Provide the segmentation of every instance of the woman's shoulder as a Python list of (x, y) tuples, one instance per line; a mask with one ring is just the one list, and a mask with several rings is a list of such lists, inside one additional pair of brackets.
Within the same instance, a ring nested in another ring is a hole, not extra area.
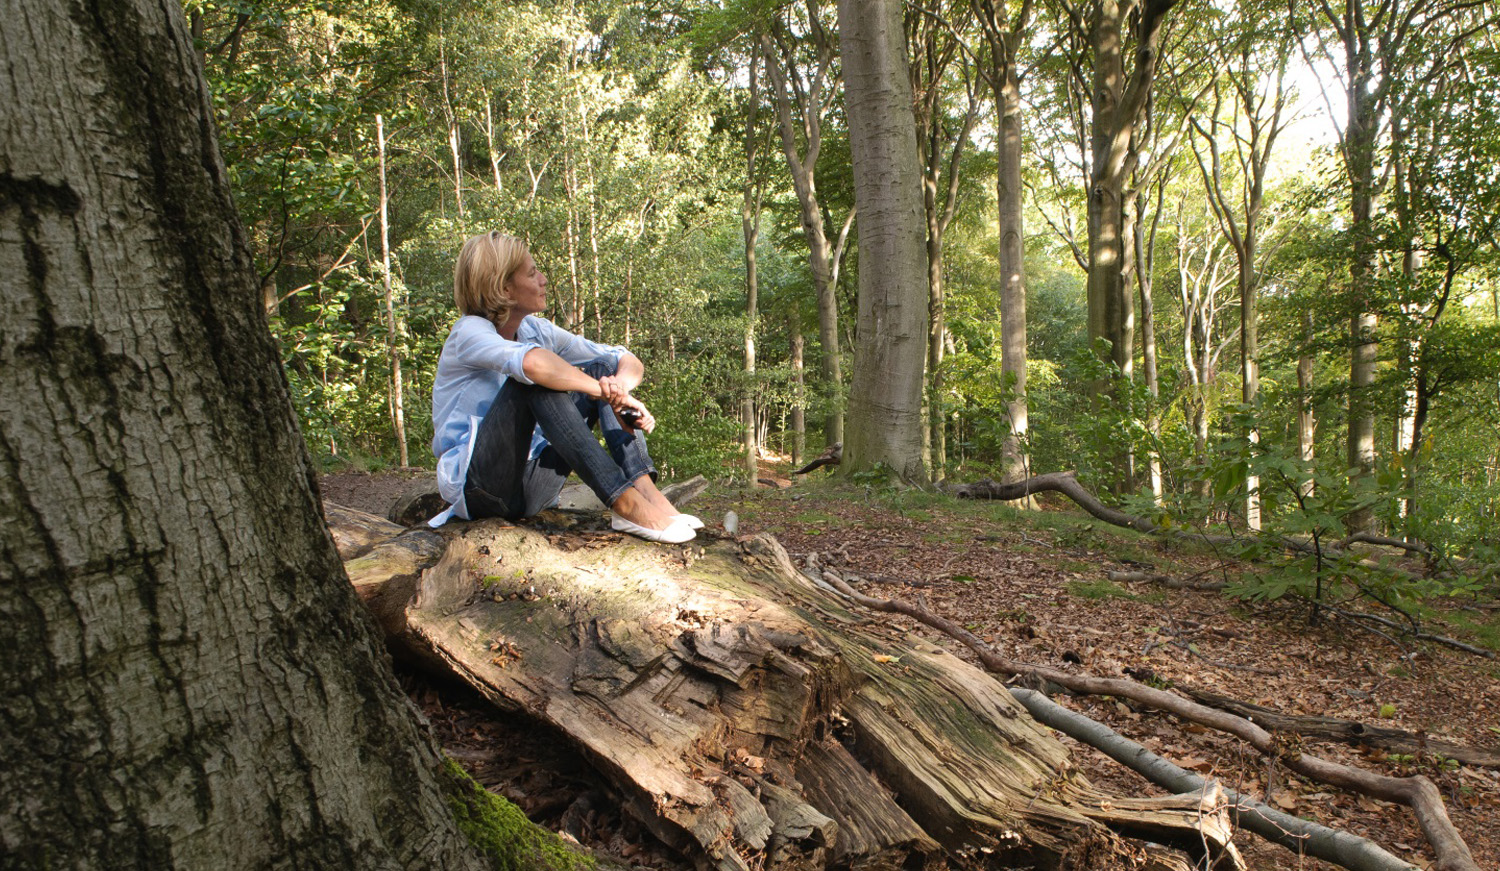
[(549, 320), (535, 315), (527, 315), (522, 321), (517, 330), (517, 341), (532, 341), (555, 340), (564, 337), (571, 337), (573, 334)]
[(461, 315), (454, 323), (451, 329), (452, 333), (469, 332), (483, 332), (496, 333), (497, 329), (489, 319), (478, 315)]

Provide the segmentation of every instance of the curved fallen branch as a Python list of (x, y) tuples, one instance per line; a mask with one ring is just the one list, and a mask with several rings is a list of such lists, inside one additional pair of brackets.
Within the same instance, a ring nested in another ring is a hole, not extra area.
[(1326, 610), (1356, 625), (1361, 620), (1377, 623), (1407, 635), (1417, 640), (1425, 640), (1489, 659), (1495, 659), (1497, 655), (1494, 651), (1468, 644), (1452, 638), (1422, 631), (1419, 625), (1415, 628), (1404, 625), (1392, 619), (1373, 614), (1351, 611), (1325, 605)]
[(1012, 501), (1026, 498), (1039, 492), (1059, 492), (1068, 497), (1091, 515), (1105, 522), (1150, 534), (1161, 531), (1157, 525), (1146, 519), (1111, 508), (1103, 503), (1079, 483), (1074, 472), (1066, 471), (1037, 475), (1018, 482), (1000, 483), (988, 479), (971, 484), (952, 487), (952, 492), (960, 498)]
[[(947, 489), (959, 498), (1011, 501), (1023, 499), (1040, 492), (1057, 492), (1065, 495), (1091, 516), (1110, 524), (1152, 535), (1164, 535), (1216, 545), (1237, 545), (1245, 543), (1242, 538), (1166, 528), (1146, 519), (1107, 506), (1078, 482), (1073, 471), (1037, 475), (1021, 481), (1002, 484), (989, 479), (969, 484), (952, 486)], [(1357, 533), (1342, 540), (1339, 545), (1328, 544), (1316, 545), (1281, 536), (1275, 540), (1286, 550), (1309, 555), (1319, 554), (1326, 559), (1340, 559), (1348, 554), (1343, 546), (1356, 541), (1420, 552), (1420, 546), (1363, 533)], [(1429, 641), (1493, 659), (1494, 652), (1442, 636), (1417, 631), (1408, 632), (1416, 639)], [(1414, 574), (1398, 568), (1386, 568), (1388, 572), (1401, 577), (1416, 578)], [(1156, 580), (1163, 577), (1142, 575), (1140, 580)], [(1164, 586), (1175, 587), (1175, 583), (1163, 580)], [(1381, 621), (1406, 631), (1393, 622)]]
[(1468, 847), (1452, 823), (1437, 787), (1426, 776), (1392, 777), (1358, 769), (1301, 752), (1295, 745), (1243, 718), (1190, 701), (1171, 693), (1128, 680), (1079, 675), (1055, 669), (1014, 662), (1003, 656), (964, 627), (919, 606), (898, 600), (881, 600), (861, 594), (830, 573), (825, 573), (824, 580), (856, 603), (873, 610), (903, 614), (959, 640), (972, 650), (986, 669), (1001, 674), (1034, 676), (1076, 692), (1127, 698), (1191, 721), (1241, 738), (1265, 756), (1274, 758), (1291, 770), (1329, 785), (1410, 807), (1435, 854), (1437, 871), (1480, 871)]
[[(1389, 853), (1371, 841), (1281, 812), (1227, 787), (1223, 787), (1232, 817), (1236, 824), (1294, 852), (1340, 865), (1353, 871), (1414, 871), (1415, 866)], [(1062, 707), (1035, 690), (1017, 687), (1010, 692), (1037, 720), (1098, 750), (1162, 787), (1181, 793), (1196, 793), (1218, 782), (1193, 774), (1086, 716)]]

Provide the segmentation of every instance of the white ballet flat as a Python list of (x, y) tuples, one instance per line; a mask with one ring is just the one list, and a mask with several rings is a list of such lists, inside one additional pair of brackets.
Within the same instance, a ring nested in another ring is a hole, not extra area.
[(674, 517), (674, 521), (685, 525), (694, 530), (699, 530), (703, 528), (705, 524), (701, 519), (694, 515), (688, 514), (679, 514)]
[(666, 528), (659, 530), (639, 525), (618, 515), (614, 515), (611, 520), (611, 529), (622, 532), (650, 541), (660, 543), (682, 543), (692, 540), (695, 536), (695, 530), (677, 518)]

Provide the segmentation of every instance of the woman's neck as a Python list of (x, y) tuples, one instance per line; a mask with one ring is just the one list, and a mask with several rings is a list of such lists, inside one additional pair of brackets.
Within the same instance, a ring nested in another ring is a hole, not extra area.
[(525, 312), (513, 311), (504, 323), (497, 325), (497, 332), (504, 338), (508, 340), (515, 341), (519, 327), (525, 316)]

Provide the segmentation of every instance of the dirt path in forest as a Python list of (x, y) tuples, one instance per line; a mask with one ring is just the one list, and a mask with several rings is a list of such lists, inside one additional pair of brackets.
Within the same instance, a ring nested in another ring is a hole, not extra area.
[[(871, 596), (925, 600), (932, 610), (966, 626), (1015, 660), (1115, 677), (1127, 676), (1191, 686), (1295, 714), (1333, 716), (1398, 728), (1472, 746), (1500, 747), (1500, 662), (1428, 644), (1401, 646), (1344, 624), (1309, 625), (1305, 609), (1281, 602), (1255, 605), (1214, 592), (1192, 592), (1106, 579), (1107, 571), (1130, 571), (1233, 581), (1240, 571), (1235, 561), (1117, 529), (1055, 504), (1039, 512), (1019, 512), (1009, 506), (799, 479), (793, 487), (742, 492), (713, 488), (692, 505), (699, 515), (716, 526), (733, 510), (742, 533), (773, 532), (800, 565), (811, 555)], [(678, 869), (686, 864), (617, 812), (601, 783), (568, 754), (462, 692), (408, 676), (408, 688), (432, 721), (444, 745), (484, 783), (520, 804), (536, 820), (604, 852), (646, 867)], [(1059, 697), (1060, 703), (1089, 715), (1168, 758), (1295, 814), (1370, 838), (1424, 868), (1432, 859), (1410, 813), (1401, 807), (1325, 789), (1268, 763), (1235, 740), (1112, 700)], [(1337, 743), (1310, 742), (1311, 752), (1394, 775), (1422, 771), (1440, 786), (1454, 821), (1482, 867), (1500, 867), (1500, 771), (1382, 753), (1364, 753)], [(325, 499), (381, 514), (418, 472), (330, 475), (322, 479)], [(1126, 795), (1162, 792), (1096, 752), (1066, 738), (1089, 778)], [(1253, 869), (1333, 868), (1241, 834), (1237, 840)], [(1491, 604), (1451, 615), (1500, 627), (1500, 616)], [(1430, 631), (1462, 637), (1438, 615)]]

